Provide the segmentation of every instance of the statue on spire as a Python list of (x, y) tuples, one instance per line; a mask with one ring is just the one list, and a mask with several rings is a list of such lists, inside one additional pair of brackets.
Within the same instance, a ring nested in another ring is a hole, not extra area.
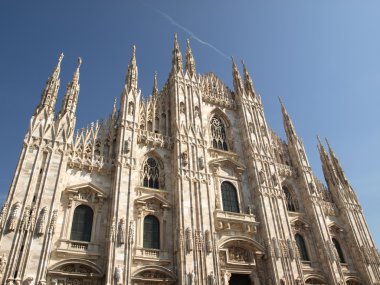
[(196, 75), (196, 71), (195, 62), (191, 49), (190, 45), (190, 41), (191, 40), (187, 39), (187, 44), (186, 61), (186, 70), (192, 78), (193, 75)]
[(242, 81), (240, 74), (233, 57), (231, 57), (232, 63), (233, 73), (232, 71), (233, 79), (233, 83), (235, 91), (235, 92), (241, 96), (243, 95), (243, 90), (244, 92)]
[(47, 108), (48, 114), (52, 114), (53, 113), (57, 97), (60, 84), (60, 80), (59, 76), (60, 76), (61, 63), (64, 56), (62, 52), (58, 58), (58, 62), (52, 74), (48, 79), (45, 86), (43, 93), (42, 93), (40, 102), (37, 108), (35, 113), (36, 113), (40, 112), (45, 106)]
[(182, 55), (179, 46), (178, 41), (177, 34), (175, 34), (174, 47), (172, 53), (172, 72), (179, 73), (177, 72), (182, 71)]
[(137, 46), (133, 45), (132, 50), (132, 56), (131, 58), (129, 66), (128, 64), (128, 69), (125, 83), (126, 83), (127, 90), (128, 94), (132, 89), (135, 90), (137, 89), (138, 79), (138, 70), (136, 58), (136, 47)]
[(82, 62), (82, 60), (79, 56), (77, 63), (77, 67), (74, 73), (72, 81), (67, 85), (67, 90), (65, 96), (64, 95), (62, 106), (61, 105), (60, 117), (64, 116), (65, 113), (75, 114), (78, 98), (80, 88), (79, 79), (80, 73), (80, 69)]
[(155, 71), (154, 78), (152, 93), (152, 96), (155, 97), (158, 95), (158, 91), (157, 76), (157, 71)]
[(242, 59), (242, 63), (244, 72), (244, 84), (246, 92), (247, 93), (251, 95), (253, 97), (255, 97), (255, 91), (252, 79), (249, 73), (243, 60)]

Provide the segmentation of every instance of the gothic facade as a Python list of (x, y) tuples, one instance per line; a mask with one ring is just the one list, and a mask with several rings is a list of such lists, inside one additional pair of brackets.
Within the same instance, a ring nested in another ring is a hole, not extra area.
[(318, 146), (327, 187), (313, 175), (304, 147), (285, 108), (281, 105), (287, 141), (283, 141), (268, 127), (260, 97), (244, 64), (243, 77), (232, 61), (233, 91), (214, 74), (198, 75), (189, 42), (184, 64), (178, 42), (175, 37), (170, 74), (162, 89), (158, 89), (155, 75), (152, 94), (146, 101), (138, 87), (138, 70), (134, 47), (119, 105), (115, 105), (108, 118), (75, 131), (76, 111), (78, 100), (80, 59), (72, 80), (68, 85), (59, 113), (54, 112), (60, 81), (61, 56), (43, 91), (40, 102), (31, 118), (11, 187), (0, 216), (0, 284), (77, 285), (141, 285), (145, 284), (216, 285), (351, 284), (380, 284), (380, 259), (364, 218), (361, 206), (330, 145), (326, 149), (320, 141)]

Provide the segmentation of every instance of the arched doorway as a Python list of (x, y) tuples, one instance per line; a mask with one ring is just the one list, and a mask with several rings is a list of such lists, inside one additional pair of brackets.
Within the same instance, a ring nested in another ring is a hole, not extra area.
[(238, 274), (232, 273), (229, 281), (229, 285), (251, 285), (251, 280), (248, 274)]

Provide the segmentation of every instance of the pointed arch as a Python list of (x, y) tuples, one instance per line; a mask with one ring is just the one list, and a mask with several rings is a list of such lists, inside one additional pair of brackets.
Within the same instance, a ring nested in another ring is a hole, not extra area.
[(230, 135), (229, 130), (231, 125), (226, 115), (218, 108), (217, 108), (211, 112), (210, 121), (209, 121), (211, 141), (211, 145), (213, 148), (220, 149), (226, 151), (230, 150), (229, 139)]
[(164, 186), (164, 165), (162, 160), (159, 154), (154, 150), (152, 150), (146, 154), (142, 165), (141, 174), (141, 186), (145, 187), (157, 189), (162, 189)]
[(298, 205), (298, 203), (293, 192), (285, 184), (284, 186), (283, 184), (282, 189), (285, 195), (286, 206), (288, 211), (293, 212), (295, 212), (299, 210)]

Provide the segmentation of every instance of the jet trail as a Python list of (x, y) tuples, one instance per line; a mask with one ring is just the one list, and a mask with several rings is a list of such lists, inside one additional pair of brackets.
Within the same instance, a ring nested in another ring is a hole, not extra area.
[(179, 28), (185, 32), (192, 38), (198, 42), (202, 44), (207, 46), (212, 49), (220, 55), (228, 60), (231, 58), (227, 56), (227, 55), (217, 48), (211, 44), (202, 40), (193, 32), (187, 28), (183, 26), (173, 19), (172, 17), (160, 10), (152, 7), (149, 8), (153, 9), (162, 16), (170, 22), (170, 24), (171, 24)]

